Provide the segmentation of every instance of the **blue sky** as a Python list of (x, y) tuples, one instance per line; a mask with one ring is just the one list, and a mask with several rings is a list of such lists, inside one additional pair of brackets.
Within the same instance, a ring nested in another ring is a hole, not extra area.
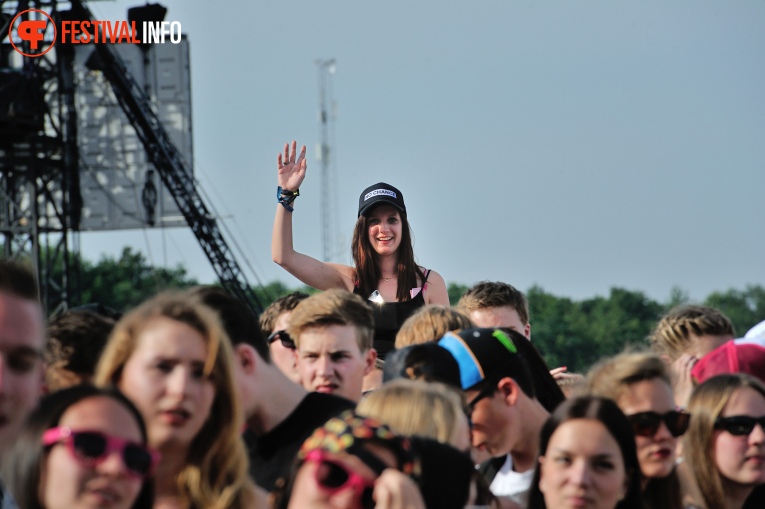
[[(260, 279), (299, 283), (270, 261), (270, 235), (274, 209), (276, 155), (284, 142), (295, 138), (312, 152), (319, 138), (317, 58), (335, 58), (334, 93), (338, 111), (335, 135), (338, 179), (337, 226), (348, 248), (360, 190), (380, 180), (403, 190), (415, 236), (415, 252), (421, 264), (439, 271), (447, 281), (468, 284), (485, 279), (506, 281), (526, 290), (534, 283), (555, 294), (580, 298), (606, 294), (612, 285), (641, 291), (663, 301), (675, 285), (699, 300), (712, 291), (765, 282), (765, 1), (653, 1), (630, 2), (395, 0), (385, 2), (284, 0), (203, 2), (166, 0), (169, 21), (180, 21), (191, 45), (196, 174)], [(82, 252), (90, 260), (132, 244), (158, 265), (182, 263), (201, 281), (212, 282), (214, 275), (190, 231), (174, 230), (82, 234)], [(294, 216), (296, 249), (317, 257), (322, 255), (318, 164), (311, 160)], [(127, 8), (141, 2), (121, 1), (90, 4), (99, 19), (125, 19)]]

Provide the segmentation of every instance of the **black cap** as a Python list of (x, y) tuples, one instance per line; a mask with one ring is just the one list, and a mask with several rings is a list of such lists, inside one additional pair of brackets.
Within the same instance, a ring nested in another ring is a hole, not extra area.
[(386, 359), (383, 372), (383, 383), (397, 378), (420, 379), (444, 383), (461, 390), (459, 364), (448, 350), (444, 349), (434, 342), (411, 345), (401, 349), (391, 352)]
[(372, 206), (384, 203), (392, 205), (405, 214), (406, 210), (402, 193), (397, 188), (385, 183), (378, 183), (365, 189), (361, 194), (359, 198), (359, 203), (358, 218), (369, 210)]
[(468, 390), (485, 380), (490, 380), (498, 376), (507, 376), (515, 379), (524, 390), (531, 385), (531, 379), (527, 362), (523, 355), (519, 352), (515, 342), (526, 339), (516, 333), (492, 328), (472, 328), (454, 332), (447, 332), (438, 343), (439, 346), (449, 351), (459, 365), (462, 390)]

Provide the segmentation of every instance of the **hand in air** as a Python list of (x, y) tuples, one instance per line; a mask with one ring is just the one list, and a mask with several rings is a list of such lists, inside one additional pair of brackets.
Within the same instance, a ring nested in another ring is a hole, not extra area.
[(305, 157), (307, 147), (303, 146), (298, 156), (296, 141), (293, 140), (291, 145), (286, 143), (282, 154), (280, 152), (277, 158), (278, 170), (278, 185), (283, 189), (291, 191), (297, 190), (304, 180), (307, 167), (307, 163)]

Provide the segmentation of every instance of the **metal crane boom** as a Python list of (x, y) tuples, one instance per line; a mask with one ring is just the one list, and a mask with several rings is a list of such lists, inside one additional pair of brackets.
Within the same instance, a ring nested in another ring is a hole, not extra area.
[[(148, 157), (158, 172), (210, 262), (224, 288), (241, 300), (256, 314), (262, 312), (263, 306), (247, 281), (233, 254), (229, 248), (216, 221), (196, 188), (195, 183), (183, 159), (150, 105), (148, 97), (130, 74), (118, 55), (107, 44), (94, 44), (95, 48), (102, 61), (104, 75), (111, 85), (118, 102), (133, 126), (146, 151)], [(89, 20), (94, 17), (82, 0), (73, 0), (72, 5), (81, 8)]]

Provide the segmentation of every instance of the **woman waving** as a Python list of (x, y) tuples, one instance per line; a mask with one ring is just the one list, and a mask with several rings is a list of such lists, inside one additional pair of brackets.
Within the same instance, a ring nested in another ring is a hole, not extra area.
[(277, 208), (272, 238), (272, 259), (305, 284), (320, 290), (339, 288), (357, 293), (369, 301), (375, 311), (375, 348), (382, 359), (393, 347), (396, 333), (405, 319), (417, 309), (427, 304), (450, 305), (444, 280), (438, 273), (418, 265), (415, 261), (409, 225), (403, 195), (397, 188), (381, 182), (365, 189), (359, 197), (358, 219), (353, 233), (352, 252), (355, 267), (323, 262), (295, 251), (293, 246), (292, 219), (295, 201), (306, 172), (305, 145), (297, 154), (297, 146), (294, 140), (291, 145), (287, 144), (277, 158), (278, 169)]

